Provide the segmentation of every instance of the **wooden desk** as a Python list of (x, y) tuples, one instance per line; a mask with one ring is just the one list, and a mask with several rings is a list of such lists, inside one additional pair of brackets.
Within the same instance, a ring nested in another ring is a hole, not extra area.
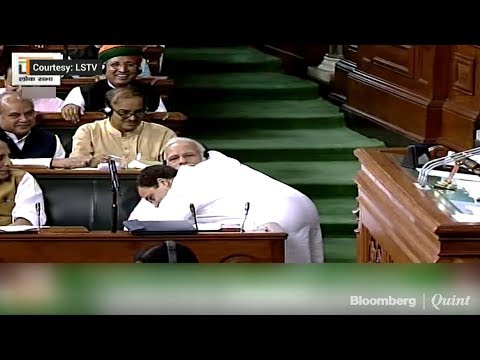
[[(174, 80), (170, 78), (141, 77), (137, 78), (137, 80), (145, 84), (150, 84), (155, 87), (155, 89), (163, 98), (167, 98), (171, 91), (174, 86)], [(56, 87), (57, 93), (58, 94), (66, 96), (71, 89), (78, 86), (87, 85), (96, 82), (95, 77), (82, 77), (78, 78), (62, 79), (60, 85)]]
[(400, 161), (405, 149), (358, 149), (354, 152), (361, 163), (361, 169), (357, 176), (359, 212), (359, 225), (357, 231), (357, 262), (404, 262), (422, 263), (451, 262), (480, 262), (480, 223), (462, 223), (455, 220), (449, 211), (424, 190), (417, 188), (414, 184), (416, 176), (401, 166)]
[[(145, 84), (151, 84), (154, 88), (155, 92), (164, 100), (168, 100), (170, 94), (174, 86), (174, 80), (169, 78), (145, 77), (140, 77), (136, 79)], [(81, 77), (77, 78), (73, 78), (61, 79), (61, 84), (56, 87), (57, 96), (63, 99), (67, 96), (70, 91), (75, 87), (80, 86), (91, 84), (96, 82), (95, 77)], [(0, 87), (5, 87), (3, 79), (0, 79)]]
[[(69, 129), (76, 130), (81, 125), (93, 122), (97, 120), (101, 120), (106, 118), (106, 114), (102, 112), (85, 112), (85, 114), (80, 116), (80, 122), (74, 124), (65, 120), (61, 114), (62, 113), (37, 113), (36, 117), (36, 121), (39, 126), (54, 132), (59, 129)], [(183, 113), (177, 112), (156, 112), (154, 113), (149, 113), (143, 120), (147, 122), (153, 122), (167, 127), (179, 134), (183, 129), (188, 118)]]
[(104, 231), (96, 231), (88, 232), (85, 228), (79, 227), (44, 228), (40, 233), (10, 234), (0, 234), (0, 262), (15, 263), (133, 263), (134, 254), (141, 249), (155, 245), (167, 240), (173, 240), (188, 247), (194, 252), (201, 263), (241, 262), (284, 263), (284, 244), (287, 234), (280, 232), (219, 232), (184, 235), (134, 236), (122, 231), (115, 233)]

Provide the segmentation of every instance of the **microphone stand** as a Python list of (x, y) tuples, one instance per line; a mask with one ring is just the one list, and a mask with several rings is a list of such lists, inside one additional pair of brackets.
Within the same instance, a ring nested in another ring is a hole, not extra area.
[(116, 160), (110, 159), (108, 161), (109, 171), (111, 179), (112, 191), (112, 202), (111, 225), (111, 232), (116, 234), (118, 227), (118, 196), (121, 196), (120, 192), (120, 188), (117, 169), (115, 161)]
[(243, 221), (241, 225), (240, 232), (245, 232), (244, 227), (246, 221), (250, 206), (250, 203), (248, 202), (246, 202), (245, 207), (245, 213)]
[(462, 160), (467, 158), (472, 155), (480, 154), (480, 148), (473, 148), (468, 150), (452, 154), (447, 156), (432, 160), (426, 163), (421, 169), (418, 176), (417, 181), (421, 187), (425, 187), (427, 184), (427, 178), (430, 171), (437, 167), (444, 165), (448, 163)]
[(197, 232), (199, 231), (198, 224), (197, 220), (196, 211), (195, 207), (193, 203), (190, 204), (190, 209), (192, 216), (194, 220), (195, 225)]

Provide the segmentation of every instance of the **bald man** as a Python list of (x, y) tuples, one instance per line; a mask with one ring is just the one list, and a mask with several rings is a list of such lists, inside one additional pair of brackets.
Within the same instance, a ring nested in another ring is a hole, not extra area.
[(13, 165), (42, 165), (46, 167), (71, 168), (88, 166), (91, 160), (91, 156), (84, 156), (65, 158), (65, 151), (58, 136), (53, 133), (40, 128), (36, 127), (36, 122), (34, 105), (31, 99), (22, 98), (21, 95), (15, 92), (0, 94), (0, 139), (8, 145)]

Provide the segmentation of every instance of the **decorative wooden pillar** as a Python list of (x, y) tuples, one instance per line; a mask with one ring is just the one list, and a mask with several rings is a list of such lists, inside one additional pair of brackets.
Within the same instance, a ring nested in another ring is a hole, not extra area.
[(310, 66), (307, 72), (308, 76), (324, 83), (329, 84), (331, 83), (334, 77), (335, 71), (335, 66), (337, 62), (343, 58), (343, 45), (329, 45), (329, 49), (323, 60), (321, 64), (316, 67)]

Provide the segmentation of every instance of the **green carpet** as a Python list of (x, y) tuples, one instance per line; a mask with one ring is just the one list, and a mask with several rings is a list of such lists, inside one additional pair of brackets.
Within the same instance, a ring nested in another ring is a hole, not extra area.
[(263, 99), (300, 100), (316, 99), (318, 95), (317, 85), (292, 76), (288, 76), (280, 73), (266, 72), (258, 72), (256, 73), (230, 73), (208, 74), (199, 74), (183, 76), (176, 76), (175, 81), (177, 88), (176, 96), (194, 98), (198, 101), (211, 100), (209, 99), (222, 100), (259, 100)]
[(267, 55), (257, 50), (247, 47), (232, 47), (224, 48), (220, 47), (202, 48), (167, 48), (165, 60), (166, 73), (171, 74), (180, 75), (191, 73), (195, 74), (203, 72), (213, 73), (220, 72), (249, 72), (280, 71), (282, 66), (281, 62), (278, 58)]
[(210, 133), (217, 130), (248, 129), (254, 128), (259, 129), (300, 129), (340, 128), (344, 125), (342, 116), (334, 106), (320, 99), (298, 101), (286, 100), (262, 100), (240, 101), (218, 101), (214, 99), (199, 101), (195, 98), (178, 98), (173, 106), (194, 120), (190, 125), (195, 128), (195, 132), (203, 131)]
[(338, 108), (318, 96), (318, 86), (314, 82), (282, 74), (280, 59), (246, 46), (223, 48), (167, 48), (164, 60), (169, 73), (175, 78), (176, 86), (173, 107), (189, 116), (189, 122), (185, 134), (204, 142), (209, 148), (218, 150), (301, 191), (313, 200), (319, 212), (324, 240), (325, 262), (354, 262), (356, 254), (356, 240), (354, 234), (356, 223), (351, 211), (356, 207), (357, 190), (354, 179), (360, 165), (353, 154), (355, 148), (385, 146), (379, 141), (368, 138), (345, 127), (343, 117)]

